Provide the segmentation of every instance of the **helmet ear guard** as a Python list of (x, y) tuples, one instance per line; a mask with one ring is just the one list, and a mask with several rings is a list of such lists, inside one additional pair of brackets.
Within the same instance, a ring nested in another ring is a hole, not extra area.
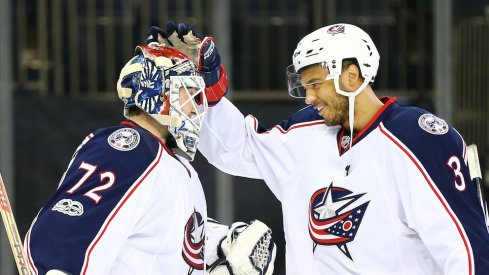
[[(194, 65), (189, 58), (179, 51), (156, 43), (138, 46), (135, 51), (136, 56), (131, 59), (122, 70), (117, 85), (118, 96), (124, 103), (124, 116), (129, 117), (128, 109), (135, 106), (152, 116), (157, 121), (168, 128), (174, 138), (179, 149), (177, 153), (188, 159), (193, 160), (199, 139), (200, 130), (207, 107), (207, 101), (205, 97), (205, 84), (203, 78), (198, 74)], [(197, 106), (196, 97), (200, 100), (201, 104)]]

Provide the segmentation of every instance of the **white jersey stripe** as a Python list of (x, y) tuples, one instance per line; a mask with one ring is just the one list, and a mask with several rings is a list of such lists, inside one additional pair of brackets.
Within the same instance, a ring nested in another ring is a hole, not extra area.
[(29, 229), (26, 235), (25, 243), (24, 245), (26, 252), (30, 268), (31, 272), (32, 272), (36, 275), (38, 274), (38, 271), (34, 264), (30, 250), (30, 237), (31, 229)]
[(99, 232), (92, 242), (89, 246), (86, 252), (81, 274), (86, 274), (88, 267), (91, 253), (107, 229), (110, 223), (114, 218), (125, 203), (131, 196), (135, 191), (144, 181), (151, 171), (156, 167), (160, 160), (163, 152), (163, 146), (159, 145), (158, 155), (152, 163), (152, 164), (148, 166), (147, 170), (136, 180), (137, 183), (132, 185), (118, 204), (109, 215), (105, 221)]
[(286, 134), (292, 130), (295, 129), (303, 127), (318, 125), (324, 125), (324, 121), (322, 120), (310, 121), (298, 123), (293, 125), (286, 130), (285, 130), (279, 125), (274, 126), (271, 130), (268, 130), (264, 132), (258, 132), (258, 121), (254, 116), (250, 115), (249, 115), (254, 121), (254, 130), (259, 134), (267, 134), (276, 129), (283, 134)]

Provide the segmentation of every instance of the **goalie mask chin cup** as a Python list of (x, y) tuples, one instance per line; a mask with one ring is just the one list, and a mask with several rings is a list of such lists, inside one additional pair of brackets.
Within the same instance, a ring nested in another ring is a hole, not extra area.
[(200, 131), (208, 106), (204, 91), (205, 87), (204, 81), (189, 58), (179, 51), (156, 43), (136, 47), (135, 56), (122, 68), (117, 85), (118, 96), (124, 103), (124, 115), (128, 117), (128, 109), (135, 106), (154, 117), (159, 123), (167, 127), (175, 140), (178, 148), (174, 148), (175, 152), (189, 160), (193, 160), (197, 149)]

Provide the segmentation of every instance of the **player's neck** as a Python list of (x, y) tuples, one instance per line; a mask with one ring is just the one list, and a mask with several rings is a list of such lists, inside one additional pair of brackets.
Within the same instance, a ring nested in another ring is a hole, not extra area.
[[(372, 119), (383, 105), (382, 101), (376, 96), (372, 89), (368, 86), (363, 92), (356, 96), (355, 103), (354, 131), (354, 133), (360, 132)], [(343, 126), (349, 130), (349, 124)]]
[(135, 116), (130, 117), (129, 119), (133, 121), (143, 128), (147, 130), (154, 135), (159, 138), (164, 142), (166, 143), (166, 139), (168, 138), (170, 134), (168, 130), (164, 126), (157, 122), (154, 118), (149, 115), (145, 113), (142, 113), (142, 114)]

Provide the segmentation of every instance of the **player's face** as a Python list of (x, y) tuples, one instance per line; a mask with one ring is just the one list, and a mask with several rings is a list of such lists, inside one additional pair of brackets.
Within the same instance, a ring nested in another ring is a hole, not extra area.
[(326, 80), (326, 78), (329, 73), (327, 69), (318, 64), (304, 69), (301, 73), (302, 84), (306, 89), (306, 98), (305, 100), (306, 104), (312, 105), (324, 119), (326, 125), (330, 126), (341, 125), (345, 125), (348, 119), (348, 98), (338, 94), (335, 89), (333, 80)]
[(196, 104), (195, 100), (191, 97), (196, 93), (196, 88), (187, 88), (187, 91), (184, 87), (180, 87), (179, 92), (179, 101), (182, 111), (190, 118), (192, 118), (197, 115)]

